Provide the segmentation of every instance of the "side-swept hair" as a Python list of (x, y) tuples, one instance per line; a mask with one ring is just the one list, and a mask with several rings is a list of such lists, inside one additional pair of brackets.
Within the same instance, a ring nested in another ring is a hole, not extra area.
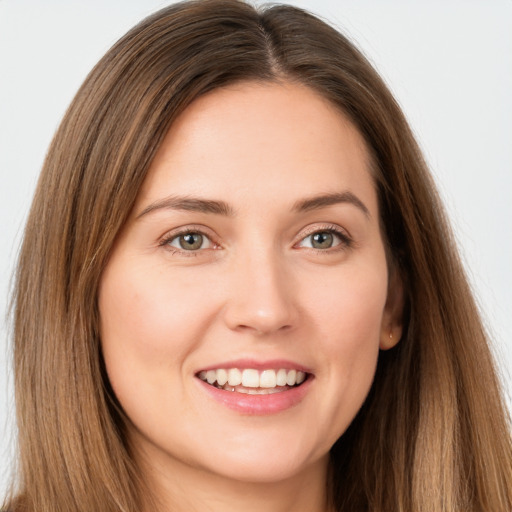
[(147, 495), (124, 438), (124, 423), (106, 378), (99, 342), (97, 295), (99, 281), (116, 237), (127, 218), (150, 165), (170, 125), (189, 104), (207, 92), (239, 81), (291, 81), (309, 86), (345, 113), (363, 134), (372, 155), (382, 226), (390, 259), (401, 275), (406, 290), (405, 332), (398, 347), (380, 355), (374, 385), (356, 419), (331, 450), (331, 495), (337, 511), (408, 512), (477, 511), (500, 512), (512, 510), (512, 449), (508, 421), (486, 336), (432, 180), (401, 110), (376, 72), (353, 44), (321, 20), (295, 7), (278, 5), (258, 10), (238, 0), (205, 0), (175, 4), (152, 15), (126, 34), (93, 69), (71, 104), (53, 140), (43, 168), (24, 235), (16, 277), (14, 310), (15, 382), (19, 436), (20, 488), (8, 507), (14, 512), (134, 512)]

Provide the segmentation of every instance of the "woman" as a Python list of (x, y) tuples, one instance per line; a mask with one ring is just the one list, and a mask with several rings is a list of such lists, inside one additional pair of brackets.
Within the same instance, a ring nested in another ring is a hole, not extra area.
[(96, 66), (78, 93), (54, 138), (38, 185), (19, 260), (15, 299), (15, 371), (19, 432), (21, 488), (8, 510), (48, 511), (217, 510), (408, 511), (509, 510), (512, 505), (512, 465), (510, 433), (486, 337), (429, 174), (402, 113), (374, 70), (344, 37), (304, 11), (279, 5), (259, 12), (238, 0), (211, 0), (174, 5), (146, 19), (119, 41)]

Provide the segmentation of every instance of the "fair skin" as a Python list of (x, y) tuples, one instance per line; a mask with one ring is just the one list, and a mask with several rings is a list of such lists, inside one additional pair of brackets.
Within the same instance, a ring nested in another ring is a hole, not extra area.
[[(166, 511), (327, 511), (326, 483), (329, 449), (350, 424), (365, 399), (373, 379), (379, 350), (391, 348), (400, 337), (400, 287), (389, 276), (369, 155), (361, 135), (343, 115), (309, 88), (287, 83), (244, 83), (211, 92), (197, 100), (174, 122), (152, 164), (129, 219), (116, 242), (100, 283), (99, 303), (103, 354), (112, 387), (129, 420), (129, 439), (144, 476)], [(241, 384), (224, 381), (224, 377), (233, 370), (247, 371)], [(279, 385), (279, 371), (291, 381)]]

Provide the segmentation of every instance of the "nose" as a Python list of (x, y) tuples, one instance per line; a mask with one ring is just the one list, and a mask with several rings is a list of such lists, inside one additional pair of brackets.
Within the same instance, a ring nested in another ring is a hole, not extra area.
[(235, 264), (237, 270), (230, 272), (228, 297), (224, 311), (224, 319), (227, 326), (232, 330), (248, 332), (259, 336), (292, 330), (297, 324), (299, 314), (293, 291), (293, 279), (284, 264), (270, 254), (260, 251), (247, 256), (240, 257)]

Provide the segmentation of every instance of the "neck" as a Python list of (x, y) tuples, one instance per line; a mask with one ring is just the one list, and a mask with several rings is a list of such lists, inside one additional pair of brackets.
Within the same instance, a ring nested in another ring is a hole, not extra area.
[(156, 467), (153, 461), (150, 467), (145, 463), (147, 483), (155, 502), (146, 504), (144, 510), (154, 511), (156, 507), (159, 512), (186, 512), (207, 510), (211, 512), (238, 512), (242, 510), (246, 512), (305, 512), (327, 512), (331, 510), (328, 505), (327, 486), (328, 461), (327, 457), (288, 478), (275, 482), (249, 482), (236, 480), (181, 464), (178, 471), (169, 472), (168, 468)]

